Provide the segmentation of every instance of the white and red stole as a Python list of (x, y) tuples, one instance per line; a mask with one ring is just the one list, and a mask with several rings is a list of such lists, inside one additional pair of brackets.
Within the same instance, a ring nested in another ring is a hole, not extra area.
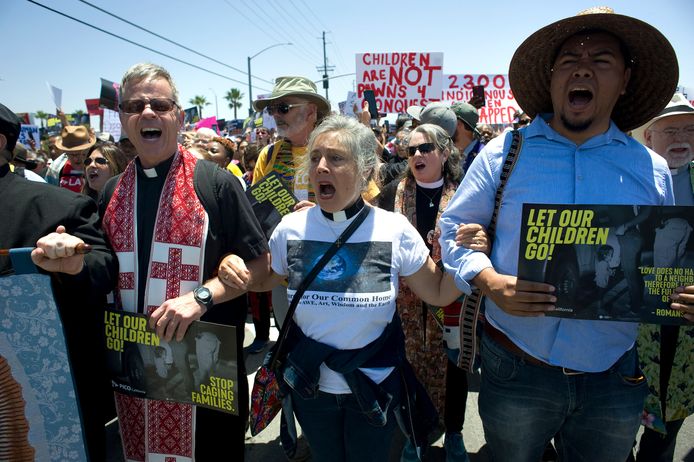
[[(138, 287), (137, 216), (137, 174), (135, 162), (129, 164), (119, 180), (103, 217), (103, 227), (119, 260), (119, 275), (116, 294), (123, 310), (150, 314), (165, 301), (191, 291), (201, 283), (205, 244), (209, 219), (194, 189), (193, 174), (197, 159), (179, 146), (165, 181), (159, 200), (151, 247), (146, 287)], [(194, 407), (190, 405), (136, 398), (115, 392), (116, 402), (125, 458), (129, 462), (188, 462), (194, 460)], [(144, 290), (145, 307), (137, 307), (139, 290)]]

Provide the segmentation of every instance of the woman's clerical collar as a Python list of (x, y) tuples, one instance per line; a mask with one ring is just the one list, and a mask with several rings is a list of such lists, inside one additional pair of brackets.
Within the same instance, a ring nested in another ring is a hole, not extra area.
[(327, 212), (321, 209), (322, 214), (327, 218), (335, 222), (342, 222), (351, 218), (359, 213), (365, 205), (363, 200), (360, 196), (355, 203), (345, 209), (344, 210), (332, 213), (331, 212)]

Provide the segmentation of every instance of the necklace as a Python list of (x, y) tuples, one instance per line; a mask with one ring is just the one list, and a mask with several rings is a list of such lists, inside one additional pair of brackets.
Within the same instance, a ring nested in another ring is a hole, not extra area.
[(428, 207), (433, 209), (434, 205), (434, 200), (440, 195), (442, 191), (442, 187), (437, 187), (433, 195), (430, 196), (430, 195), (426, 193), (424, 188), (418, 185), (417, 187), (417, 191), (422, 193), (425, 197), (429, 199), (429, 202)]

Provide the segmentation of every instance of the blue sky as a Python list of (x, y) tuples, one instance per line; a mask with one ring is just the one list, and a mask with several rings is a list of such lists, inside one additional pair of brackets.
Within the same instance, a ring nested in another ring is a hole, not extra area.
[[(238, 81), (234, 82), (185, 65), (110, 36), (23, 0), (0, 0), (0, 25), (8, 51), (0, 71), (0, 101), (17, 112), (55, 111), (45, 81), (63, 90), (63, 108), (67, 112), (85, 108), (83, 99), (99, 97), (100, 77), (117, 82), (129, 66), (137, 62), (148, 61), (164, 65), (174, 76), (184, 106), (194, 95), (203, 95), (212, 103), (204, 109), (204, 116), (215, 115), (215, 92), (219, 118), (233, 118), (223, 96), (229, 88), (237, 87), (244, 93), (244, 103), (238, 117), (246, 116), (248, 108), (247, 58), (274, 44), (288, 42), (294, 44), (271, 48), (252, 59), (253, 95), (269, 92), (273, 78), (284, 75), (302, 75), (318, 81), (322, 74), (315, 69), (323, 64), (322, 32), (326, 31), (328, 64), (334, 66), (333, 76), (355, 73), (355, 53), (403, 51), (444, 52), (444, 74), (506, 73), (514, 51), (525, 38), (541, 27), (595, 5), (594, 1), (511, 1), (503, 0), (480, 2), (444, 1), (354, 1), (269, 0), (253, 2), (234, 0), (199, 0), (194, 2), (175, 0), (88, 0), (94, 5), (242, 71), (238, 72), (182, 49), (124, 23), (78, 0), (35, 0), (49, 7), (149, 47)], [(653, 2), (619, 0), (608, 3), (618, 13), (637, 17), (657, 27), (671, 42), (679, 58), (681, 86), (694, 87), (694, 38), (691, 21), (694, 16), (694, 3), (690, 0), (664, 0)], [(347, 75), (331, 80), (329, 96), (334, 108), (354, 88), (355, 75)]]

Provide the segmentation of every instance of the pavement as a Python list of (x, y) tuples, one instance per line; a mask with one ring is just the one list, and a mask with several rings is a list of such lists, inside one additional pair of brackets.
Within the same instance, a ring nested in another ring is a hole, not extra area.
[[(469, 389), (463, 437), (468, 454), (471, 462), (487, 462), (492, 461), (486, 444), (477, 405), (477, 400), (479, 388), (479, 374), (470, 374), (469, 379)], [(282, 462), (287, 460), (279, 443), (279, 418), (276, 418), (264, 431), (253, 438), (249, 431), (246, 435), (246, 462)], [(674, 462), (694, 462), (694, 416), (690, 416), (685, 422), (678, 436)], [(123, 462), (123, 458), (117, 428), (117, 421), (107, 427), (108, 443), (108, 457), (107, 462)], [(273, 327), (271, 331), (271, 342), (262, 353), (249, 355), (245, 358), (248, 375), (249, 386), (252, 385), (255, 372), (261, 365), (264, 355), (278, 335), (278, 331)], [(445, 456), (443, 448), (443, 435), (432, 443), (424, 458), (424, 462), (445, 462)], [(400, 451), (404, 442), (400, 432), (396, 431), (396, 436), (391, 452), (391, 456), (387, 462), (398, 462)], [(247, 322), (244, 347), (250, 345), (254, 338), (254, 331), (252, 322)], [(311, 461), (310, 456), (302, 460)], [(522, 428), (518, 436), (522, 438)], [(299, 452), (306, 449), (300, 447)]]

